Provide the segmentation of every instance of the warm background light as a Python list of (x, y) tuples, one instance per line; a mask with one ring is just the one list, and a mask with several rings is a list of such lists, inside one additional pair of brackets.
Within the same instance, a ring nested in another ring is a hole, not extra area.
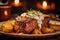
[(5, 20), (3, 21), (8, 20), (11, 18), (11, 6), (0, 6), (0, 21), (1, 21)]
[(14, 0), (15, 4), (19, 4), (19, 0), (15, 0), (15, 2)]
[(42, 5), (45, 10), (47, 6), (47, 2), (45, 1), (43, 1)]
[(22, 5), (23, 4), (19, 1), (21, 0), (15, 0), (10, 4), (13, 6), (17, 7)]
[(41, 4), (41, 2), (37, 2), (36, 5), (37, 8), (41, 10), (54, 10), (55, 8), (55, 3), (51, 2), (53, 3), (49, 4), (48, 5), (47, 1), (43, 1)]
[(4, 12), (6, 17), (8, 14), (6, 10)]

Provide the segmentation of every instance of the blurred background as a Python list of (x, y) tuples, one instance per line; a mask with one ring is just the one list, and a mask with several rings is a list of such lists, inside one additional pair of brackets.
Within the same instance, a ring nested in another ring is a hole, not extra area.
[[(56, 15), (56, 17), (60, 18), (60, 0), (0, 0), (0, 6), (11, 6), (11, 14), (17, 14), (20, 15), (21, 13), (26, 12), (27, 10), (34, 9), (34, 10), (40, 10), (41, 12), (43, 12), (43, 13), (47, 13), (47, 14), (55, 14)], [(42, 4), (43, 6), (46, 6), (47, 8), (44, 9), (44, 7), (42, 7)], [(43, 5), (43, 1), (46, 1), (44, 4), (44, 5)], [(19, 2), (19, 4), (17, 4)], [(14, 3), (14, 2), (16, 2)], [(15, 3), (16, 3), (16, 4)], [(47, 5), (47, 6), (46, 5)], [(0, 7), (1, 8), (1, 7)]]
[[(37, 6), (36, 8), (36, 3), (39, 2), (45, 1), (43, 0), (18, 0), (21, 2), (26, 5), (23, 6), (26, 8), (21, 11), (28, 9), (30, 9), (30, 8), (38, 10)], [(44, 0), (47, 1), (50, 6), (52, 2), (53, 3), (54, 1), (55, 5), (55, 12), (58, 12), (59, 15), (60, 5), (60, 0)], [(0, 6), (11, 5), (11, 3), (15, 0), (0, 0)]]

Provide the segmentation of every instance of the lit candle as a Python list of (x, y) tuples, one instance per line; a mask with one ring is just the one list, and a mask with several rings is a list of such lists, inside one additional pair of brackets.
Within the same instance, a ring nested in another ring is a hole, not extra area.
[(14, 1), (11, 5), (16, 7), (21, 5), (21, 2), (18, 0), (14, 0)]
[(19, 3), (19, 0), (15, 0), (14, 2), (17, 7)]
[(47, 2), (45, 1), (43, 1), (42, 5), (44, 10), (45, 9), (47, 8)]
[(37, 2), (36, 5), (37, 8), (43, 10), (54, 10), (55, 8), (55, 3), (53, 2), (49, 4), (48, 5), (47, 1), (43, 1), (41, 5), (41, 2)]

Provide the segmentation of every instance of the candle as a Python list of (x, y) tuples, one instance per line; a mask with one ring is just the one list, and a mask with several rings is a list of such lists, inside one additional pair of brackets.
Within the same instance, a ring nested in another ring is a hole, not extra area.
[(42, 5), (44, 10), (45, 9), (47, 8), (47, 2), (45, 1), (43, 1)]
[(19, 0), (16, 0), (14, 1), (16, 5), (19, 4)]
[(9, 6), (0, 6), (0, 21), (6, 20), (10, 19), (11, 15), (11, 7)]
[(55, 3), (53, 2), (49, 4), (48, 5), (47, 1), (43, 1), (41, 4), (41, 2), (37, 2), (36, 5), (37, 8), (43, 10), (54, 10), (55, 8)]
[(19, 0), (15, 0), (14, 2), (17, 7), (19, 4)]
[(18, 0), (14, 0), (14, 1), (11, 5), (16, 7), (21, 6), (21, 2)]

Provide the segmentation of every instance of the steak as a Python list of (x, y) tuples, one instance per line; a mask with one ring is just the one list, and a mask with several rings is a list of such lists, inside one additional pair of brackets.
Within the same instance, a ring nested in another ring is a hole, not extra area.
[(14, 27), (14, 31), (17, 32), (29, 33), (34, 30), (34, 29), (38, 27), (38, 24), (36, 19), (34, 19), (30, 18), (32, 19), (27, 19), (27, 22), (26, 20), (24, 21), (18, 21), (17, 19)]
[[(19, 32), (27, 33), (31, 33), (34, 29), (38, 28), (38, 24), (36, 19), (32, 18), (27, 18), (25, 17), (23, 21), (22, 19), (16, 20), (15, 26), (13, 28), (14, 32), (16, 32), (21, 33)], [(49, 26), (49, 22), (50, 18), (48, 17), (44, 17), (44, 20), (42, 22), (42, 26), (41, 24), (42, 28), (41, 29), (45, 28), (43, 27), (48, 27)], [(18, 19), (18, 18), (17, 17), (17, 19)]]
[(27, 22), (26, 21), (26, 26), (24, 30), (28, 33), (29, 33), (34, 30), (34, 29), (38, 27), (37, 21), (34, 19), (31, 20)]

